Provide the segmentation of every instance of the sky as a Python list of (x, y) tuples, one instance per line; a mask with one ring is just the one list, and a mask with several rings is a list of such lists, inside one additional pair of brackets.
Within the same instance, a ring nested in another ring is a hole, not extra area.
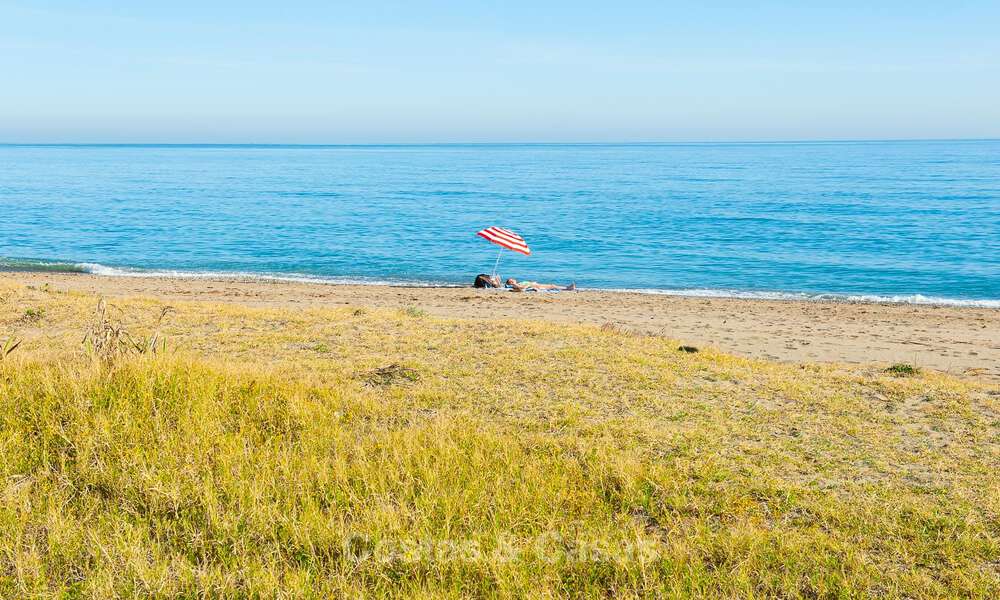
[(564, 142), (1000, 138), (1000, 5), (999, 1), (685, 2), (653, 1), (351, 1), (174, 0), (169, 2), (49, 1), (0, 1), (0, 143), (321, 143)]

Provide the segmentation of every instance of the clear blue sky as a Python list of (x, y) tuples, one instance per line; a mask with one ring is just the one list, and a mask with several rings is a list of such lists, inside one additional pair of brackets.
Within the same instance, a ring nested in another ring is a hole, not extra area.
[(33, 2), (0, 0), (0, 142), (322, 142), (736, 140), (1000, 137), (1000, 1), (735, 2), (589, 1), (418, 2), (225, 1), (115, 2), (96, 0)]

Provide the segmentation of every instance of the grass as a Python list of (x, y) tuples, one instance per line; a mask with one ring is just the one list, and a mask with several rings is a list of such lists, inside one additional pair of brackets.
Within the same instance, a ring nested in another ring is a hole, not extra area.
[(410, 306), (405, 308), (403, 312), (408, 316), (414, 318), (420, 318), (428, 316), (428, 313), (424, 310), (417, 307)]
[(32, 308), (28, 307), (30, 308), (25, 309), (21, 319), (22, 322), (28, 322), (26, 323), (36, 322), (42, 319), (45, 314), (45, 310), (42, 308)]
[(920, 371), (919, 367), (906, 363), (896, 363), (886, 368), (885, 372), (892, 375), (901, 376), (912, 376), (917, 375)]
[[(288, 311), (179, 302), (161, 321), (164, 305), (149, 299), (115, 301), (115, 323), (133, 339), (166, 339), (159, 352), (127, 352), (99, 361), (81, 340), (94, 323), (98, 298), (0, 284), (0, 329), (24, 341), (0, 366), (0, 597), (491, 597), (992, 597), (1000, 584), (1000, 398), (996, 390), (926, 371), (903, 378), (869, 367), (777, 364), (728, 356), (703, 347), (697, 354), (678, 352), (678, 341), (607, 330), (518, 321), (496, 323), (444, 320), (405, 311), (343, 310)], [(26, 305), (45, 307), (44, 324), (20, 321)]]
[(399, 383), (415, 381), (419, 379), (419, 373), (414, 369), (403, 366), (397, 363), (376, 369), (367, 374), (366, 381), (369, 385), (391, 385)]
[(0, 360), (4, 360), (9, 355), (15, 351), (20, 345), (21, 341), (13, 337), (9, 337), (0, 344)]

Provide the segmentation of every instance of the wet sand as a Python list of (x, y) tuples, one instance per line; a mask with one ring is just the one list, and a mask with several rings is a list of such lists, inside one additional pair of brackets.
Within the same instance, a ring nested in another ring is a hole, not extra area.
[(595, 291), (521, 294), (503, 291), (465, 288), (421, 288), (227, 280), (109, 277), (81, 274), (26, 273), (0, 273), (0, 279), (30, 285), (92, 293), (109, 297), (148, 296), (171, 302), (184, 300), (234, 303), (252, 306), (309, 307), (360, 306), (379, 308), (417, 308), (438, 316), (475, 319), (537, 319), (561, 323), (611, 324), (638, 333), (662, 335), (696, 346), (709, 346), (738, 355), (784, 361), (888, 364), (902, 362), (991, 383), (1000, 383), (1000, 309), (890, 304), (700, 298)]

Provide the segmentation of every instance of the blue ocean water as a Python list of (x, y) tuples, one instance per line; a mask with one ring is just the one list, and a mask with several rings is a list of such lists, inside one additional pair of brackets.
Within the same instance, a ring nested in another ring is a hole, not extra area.
[(196, 276), (225, 274), (371, 282), (469, 284), (477, 273), (491, 271), (497, 249), (473, 234), (483, 226), (502, 225), (523, 234), (534, 252), (529, 258), (505, 251), (500, 266), (502, 276), (576, 283), (583, 288), (637, 289), (673, 293), (775, 297), (864, 297), (917, 302), (945, 301), (1000, 306), (1000, 141), (723, 144), (319, 146), (0, 146), (0, 269), (84, 270), (111, 275), (127, 272)]

